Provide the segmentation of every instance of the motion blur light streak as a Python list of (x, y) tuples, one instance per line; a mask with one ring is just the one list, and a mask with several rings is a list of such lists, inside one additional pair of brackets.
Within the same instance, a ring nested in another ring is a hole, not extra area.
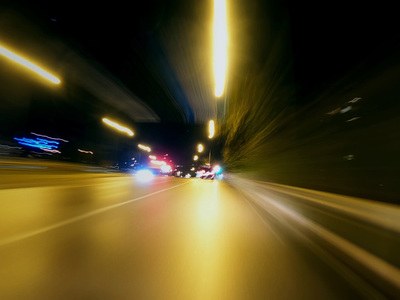
[(134, 134), (131, 130), (116, 123), (106, 118), (103, 118), (102, 121), (108, 125), (118, 130), (126, 133), (130, 136), (133, 136)]
[(62, 153), (58, 150), (54, 149), (43, 148), (42, 150), (47, 152), (54, 153)]
[(353, 98), (352, 100), (348, 101), (348, 103), (355, 103), (361, 100), (363, 98), (359, 97), (355, 97), (357, 98)]
[(89, 154), (94, 154), (92, 153), (94, 152), (85, 150), (79, 149), (78, 149), (79, 152)]
[(42, 137), (53, 140), (65, 142), (69, 142), (69, 141), (64, 139), (51, 137), (46, 135), (39, 134), (32, 132), (31, 133), (31, 134), (37, 136)]
[(159, 166), (164, 166), (167, 164), (165, 163), (167, 162), (163, 161), (152, 160), (151, 163), (152, 164)]
[(18, 141), (19, 144), (31, 147), (38, 148), (44, 150), (46, 149), (49, 150), (57, 149), (58, 147), (59, 142), (55, 141), (51, 141), (44, 139), (40, 138), (36, 138), (36, 140), (27, 138), (20, 138), (14, 137), (14, 140)]
[(138, 148), (139, 148), (145, 151), (150, 152), (151, 152), (151, 148), (149, 146), (141, 145), (143, 144), (138, 144)]
[(60, 76), (61, 84), (56, 86), (0, 54), (0, 215), (0, 299), (120, 299), (294, 299), (398, 299), (400, 294), (400, 193), (399, 189), (400, 157), (400, 84), (400, 22), (395, 7), (389, 9), (387, 3), (337, 3), (269, 0), (147, 1), (119, 2), (87, 6), (72, 3), (0, 0), (0, 44)]
[(213, 120), (211, 120), (210, 119), (208, 128), (209, 130), (209, 134), (208, 138), (211, 139), (214, 137), (215, 133), (215, 125)]
[(219, 97), (223, 95), (225, 84), (225, 80), (227, 65), (227, 50), (228, 42), (227, 23), (226, 8), (226, 4), (225, 0), (214, 0), (214, 66), (215, 88), (215, 96)]
[[(199, 123), (207, 122), (211, 118), (215, 116), (217, 112), (217, 107), (215, 104), (215, 83), (213, 69), (213, 55), (212, 18), (212, 1), (210, 8), (205, 7), (204, 3), (198, 1), (189, 4), (194, 4), (195, 8), (182, 19), (175, 19), (167, 26), (162, 31), (163, 45), (168, 55), (168, 58), (178, 80), (169, 80), (169, 88), (181, 102), (186, 102), (187, 104), (180, 104), (182, 110), (186, 116), (186, 120), (191, 123), (190, 114), (194, 114), (194, 122)], [(192, 27), (187, 25), (197, 23), (204, 24), (204, 25)], [(186, 1), (184, 6), (190, 3)], [(189, 103), (190, 109), (186, 108)], [(206, 21), (207, 25), (203, 23)]]
[(17, 55), (12, 52), (1, 46), (0, 47), (0, 53), (9, 59), (27, 68), (41, 76), (50, 81), (56, 84), (60, 84), (60, 80), (56, 77), (45, 71), (36, 65), (23, 58), (22, 57)]
[(0, 144), (0, 148), (7, 149), (21, 149), (21, 147), (12, 146)]
[(348, 106), (340, 110), (340, 113), (343, 114), (349, 112), (351, 109), (352, 111), (352, 106)]
[(345, 122), (351, 122), (359, 119), (362, 117), (354, 117), (350, 119)]

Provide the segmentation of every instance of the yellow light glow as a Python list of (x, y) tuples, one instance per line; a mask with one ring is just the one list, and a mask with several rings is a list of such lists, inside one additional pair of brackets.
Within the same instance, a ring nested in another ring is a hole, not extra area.
[(213, 120), (210, 120), (209, 123), (209, 134), (208, 138), (210, 138), (210, 139), (214, 137), (215, 133), (215, 124)]
[(149, 158), (152, 160), (156, 160), (157, 159), (156, 156), (152, 155), (149, 155)]
[(86, 154), (92, 154), (93, 156), (93, 152), (91, 151), (86, 150), (78, 149), (78, 151)]
[(133, 136), (134, 134), (131, 130), (116, 123), (106, 118), (103, 118), (102, 121), (108, 125), (118, 130), (126, 133), (130, 136)]
[(8, 50), (1, 46), (0, 47), (0, 54), (17, 63), (27, 68), (48, 80), (56, 84), (60, 84), (60, 80), (56, 77), (45, 71), (36, 65)]
[(215, 93), (216, 97), (221, 97), (224, 91), (227, 65), (227, 50), (228, 44), (227, 21), (226, 4), (225, 0), (214, 0), (214, 52), (213, 54), (215, 86)]
[(138, 148), (139, 148), (145, 151), (150, 152), (151, 152), (151, 148), (149, 146), (141, 145), (143, 144), (138, 144)]
[(196, 154), (193, 159), (195, 161), (199, 160), (198, 159), (198, 156)]
[(203, 152), (204, 148), (205, 147), (201, 144), (198, 144), (198, 151), (199, 153)]

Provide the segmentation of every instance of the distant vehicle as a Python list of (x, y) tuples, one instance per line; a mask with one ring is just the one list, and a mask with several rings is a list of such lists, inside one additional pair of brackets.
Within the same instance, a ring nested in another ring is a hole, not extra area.
[(154, 177), (155, 176), (151, 170), (149, 169), (142, 169), (138, 171), (137, 170), (136, 177), (140, 182), (146, 182), (151, 181)]
[(214, 180), (215, 176), (215, 171), (208, 166), (204, 166), (198, 170), (196, 174), (196, 177), (203, 179), (207, 179)]

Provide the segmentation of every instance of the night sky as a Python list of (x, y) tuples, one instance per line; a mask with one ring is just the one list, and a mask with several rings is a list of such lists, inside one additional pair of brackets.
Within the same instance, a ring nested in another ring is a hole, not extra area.
[[(80, 2), (70, 1), (48, 3), (47, 1), (3, 1), (0, 5), (0, 42), (34, 60), (60, 76), (62, 81), (61, 86), (53, 86), (4, 60), (0, 59), (1, 135), (2, 142), (7, 142), (10, 137), (36, 131), (73, 140), (84, 147), (96, 149), (96, 145), (113, 144), (112, 132), (101, 123), (101, 117), (114, 118), (136, 131), (135, 140), (118, 142), (129, 147), (140, 142), (150, 144), (161, 152), (170, 150), (177, 156), (191, 157), (197, 142), (207, 142), (206, 121), (217, 118), (222, 124), (227, 112), (213, 94), (211, 55), (212, 21), (212, 1), (162, 0), (127, 2), (117, 1), (84, 5)], [(399, 28), (395, 8), (384, 2), (374, 3), (347, 1), (323, 2), (236, 0), (227, 2), (230, 15), (231, 68), (228, 75), (227, 103), (240, 78), (247, 76), (249, 82), (258, 80), (257, 70), (268, 63), (285, 72), (285, 83), (296, 94), (295, 103), (299, 109), (313, 101), (313, 96), (327, 86), (351, 76), (352, 81), (363, 65), (391, 55), (399, 50)]]

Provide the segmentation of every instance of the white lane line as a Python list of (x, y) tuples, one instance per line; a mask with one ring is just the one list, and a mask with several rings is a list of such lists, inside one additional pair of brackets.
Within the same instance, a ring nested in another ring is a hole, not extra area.
[(139, 197), (123, 202), (95, 210), (88, 213), (62, 221), (57, 223), (37, 230), (31, 231), (23, 234), (8, 238), (0, 242), (0, 247), (14, 243), (22, 240), (28, 238), (65, 226), (88, 218), (93, 216), (107, 211), (133, 202), (170, 190), (189, 183), (189, 181), (184, 183), (167, 188)]

